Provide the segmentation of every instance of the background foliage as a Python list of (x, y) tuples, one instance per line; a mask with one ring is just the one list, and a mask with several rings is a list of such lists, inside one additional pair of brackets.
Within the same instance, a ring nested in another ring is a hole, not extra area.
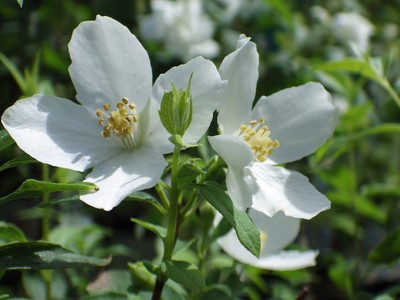
[[(211, 249), (214, 269), (209, 273), (231, 289), (233, 296), (253, 299), (378, 299), (398, 299), (400, 295), (400, 207), (399, 203), (400, 191), (400, 106), (396, 102), (400, 89), (400, 4), (400, 0), (304, 1), (248, 0), (229, 23), (217, 22), (214, 37), (221, 45), (220, 55), (214, 60), (217, 65), (225, 55), (233, 50), (234, 44), (226, 42), (227, 30), (234, 34), (244, 33), (257, 43), (260, 56), (260, 76), (257, 95), (268, 95), (279, 90), (313, 80), (321, 81), (332, 94), (342, 111), (340, 121), (334, 137), (314, 155), (291, 166), (309, 177), (313, 184), (332, 201), (332, 208), (303, 225), (297, 244), (321, 250), (317, 266), (306, 270), (287, 272), (274, 272), (242, 266), (246, 283), (241, 285), (233, 269), (234, 262), (215, 247)], [(145, 267), (133, 262), (157, 256), (157, 245), (152, 234), (135, 225), (130, 219), (143, 216), (157, 224), (157, 213), (146, 205), (141, 197), (132, 197), (110, 212), (99, 211), (76, 201), (76, 193), (62, 189), (46, 194), (50, 199), (50, 229), (44, 233), (41, 224), (44, 217), (43, 194), (24, 194), (15, 201), (3, 200), (27, 179), (44, 179), (59, 183), (77, 182), (82, 178), (81, 174), (62, 169), (46, 168), (37, 163), (25, 164), (15, 167), (0, 167), (0, 245), (17, 241), (15, 252), (23, 251), (23, 242), (41, 240), (46, 234), (49, 242), (63, 245), (56, 251), (61, 257), (71, 250), (79, 254), (79, 262), (96, 264), (97, 268), (76, 268), (47, 270), (1, 271), (0, 295), (44, 299), (48, 280), (52, 281), (52, 295), (54, 299), (85, 297), (92, 299), (106, 293), (110, 299), (126, 299), (126, 290), (138, 288), (131, 285), (131, 278), (147, 283)], [(97, 14), (113, 17), (134, 32), (149, 51), (153, 65), (153, 78), (181, 61), (177, 58), (164, 58), (162, 44), (145, 41), (140, 35), (139, 19), (150, 10), (148, 1), (121, 0), (117, 2), (104, 0), (78, 1), (25, 0), (21, 8), (15, 0), (1, 0), (0, 5), (0, 114), (19, 98), (42, 92), (73, 99), (75, 93), (68, 74), (69, 57), (67, 47), (73, 29), (82, 21), (94, 19)], [(369, 19), (375, 28), (371, 41), (369, 54), (364, 57), (355, 57), (348, 45), (337, 39), (330, 28), (315, 16), (315, 5), (323, 6), (330, 15), (345, 11), (355, 11)], [(0, 166), (22, 154), (14, 143), (0, 150)], [(203, 217), (184, 225), (183, 236), (190, 240), (192, 232), (201, 228)], [(227, 294), (222, 285), (205, 296), (227, 298)], [(9, 257), (2, 257), (0, 252), (0, 266), (14, 261)], [(38, 252), (53, 247), (37, 241)], [(111, 255), (111, 265), (101, 267)], [(182, 250), (182, 255), (191, 256), (193, 252)], [(175, 287), (169, 287), (173, 300)], [(15, 262), (24, 263), (16, 255)], [(209, 15), (217, 20), (211, 9)], [(22, 156), (28, 163), (30, 157)]]

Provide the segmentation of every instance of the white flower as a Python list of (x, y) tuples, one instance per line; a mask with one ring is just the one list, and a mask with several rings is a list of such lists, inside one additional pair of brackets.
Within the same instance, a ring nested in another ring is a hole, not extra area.
[(338, 39), (346, 43), (350, 42), (354, 43), (364, 51), (366, 51), (369, 45), (369, 40), (374, 31), (374, 27), (372, 23), (367, 19), (360, 15), (354, 12), (342, 12), (334, 15), (331, 26), (334, 34)]
[(171, 82), (178, 88), (185, 89), (192, 71), (191, 93), (193, 100), (193, 115), (192, 122), (183, 138), (186, 143), (196, 143), (208, 128), (214, 110), (219, 101), (224, 84), (212, 62), (199, 57), (183, 65), (173, 68), (158, 78), (152, 88), (152, 71), (147, 53), (135, 36), (131, 34), (127, 28), (111, 18), (98, 16), (95, 21), (82, 22), (75, 30), (69, 44), (69, 49), (72, 62), (69, 72), (77, 93), (76, 98), (82, 105), (58, 97), (39, 95), (18, 101), (11, 107), (7, 109), (2, 117), (2, 123), (22, 150), (38, 160), (51, 165), (81, 171), (94, 167), (85, 180), (94, 183), (100, 188), (98, 192), (80, 195), (81, 200), (94, 207), (110, 210), (117, 205), (130, 193), (155, 186), (167, 164), (162, 154), (171, 152), (173, 145), (168, 141), (169, 133), (162, 127), (158, 114), (158, 108), (164, 92), (171, 89)]
[(173, 55), (181, 58), (185, 61), (199, 55), (201, 55), (207, 58), (212, 58), (218, 55), (219, 51), (219, 44), (212, 39), (214, 31), (214, 25), (210, 18), (203, 12), (202, 4), (202, 0), (180, 0), (176, 1), (164, 0), (151, 0), (152, 14), (143, 18), (140, 24), (142, 36), (146, 39), (157, 41), (163, 41), (167, 51)]
[(260, 232), (261, 240), (261, 249), (259, 259), (251, 254), (240, 242), (234, 230), (232, 230), (222, 237), (218, 239), (218, 243), (223, 250), (229, 255), (240, 262), (260, 268), (272, 270), (293, 270), (316, 265), (315, 259), (319, 251), (312, 250), (304, 251), (290, 250), (282, 251), (282, 249), (291, 243), (296, 237), (299, 231), (300, 225), (300, 220), (295, 218), (287, 217), (282, 212), (277, 213), (272, 217), (267, 217), (263, 214), (250, 208), (248, 213)]
[(280, 210), (289, 217), (309, 219), (330, 207), (330, 202), (310, 184), (307, 178), (298, 172), (291, 171), (276, 165), (294, 161), (310, 154), (323, 144), (332, 134), (337, 122), (338, 114), (331, 102), (329, 93), (318, 83), (309, 83), (302, 86), (286, 89), (268, 97), (262, 96), (252, 110), (258, 76), (258, 56), (255, 44), (243, 36), (239, 39), (237, 49), (223, 60), (220, 69), (221, 78), (229, 81), (224, 93), (224, 99), (219, 110), (218, 121), (221, 135), (209, 137), (212, 148), (224, 159), (228, 166), (226, 177), (228, 193), (236, 206), (240, 209), (244, 210), (250, 207), (271, 217)]

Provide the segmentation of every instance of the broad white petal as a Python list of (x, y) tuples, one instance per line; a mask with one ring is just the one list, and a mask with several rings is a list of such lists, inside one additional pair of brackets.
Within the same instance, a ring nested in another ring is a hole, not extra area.
[(207, 130), (211, 122), (214, 111), (221, 101), (222, 93), (226, 83), (222, 81), (218, 72), (215, 66), (212, 62), (201, 57), (197, 57), (185, 64), (171, 69), (164, 74), (160, 75), (153, 86), (152, 97), (160, 103), (165, 91), (170, 91), (173, 83), (176, 88), (186, 90), (190, 76), (193, 73), (191, 84), (192, 107), (193, 111), (192, 116), (192, 121), (183, 138), (186, 143), (191, 144), (196, 143)]
[(130, 151), (125, 151), (114, 157), (94, 167), (93, 171), (86, 177), (85, 181), (93, 183), (99, 187), (99, 191), (80, 195), (80, 199), (91, 206), (108, 211), (118, 205), (125, 197), (134, 192), (153, 187), (159, 180), (167, 164), (163, 157), (159, 152), (150, 148), (140, 147)]
[(109, 17), (97, 16), (95, 21), (82, 22), (74, 31), (69, 46), (69, 50), (72, 62), (69, 72), (77, 93), (76, 99), (94, 113), (96, 108), (101, 108), (104, 103), (114, 104), (124, 97), (135, 103), (139, 110), (143, 107), (150, 94), (152, 82), (152, 73), (149, 58), (146, 51), (134, 35), (123, 25)]
[(241, 36), (236, 50), (224, 58), (219, 69), (222, 80), (228, 80), (227, 88), (225, 88), (223, 101), (219, 110), (218, 121), (219, 127), (224, 134), (231, 134), (240, 128), (239, 126), (246, 121), (249, 116), (255, 96), (258, 77), (258, 69), (259, 59), (255, 44), (248, 38)]
[(117, 144), (113, 144), (113, 142), (105, 139), (101, 134), (102, 128), (98, 123), (95, 115), (91, 115), (84, 107), (66, 99), (51, 96), (39, 95), (18, 101), (5, 111), (2, 117), (2, 123), (21, 149), (36, 159), (44, 163), (59, 167), (82, 171), (120, 152), (122, 148)]
[(320, 252), (316, 250), (299, 251), (293, 250), (287, 250), (261, 258), (254, 263), (248, 263), (259, 268), (281, 271), (288, 270), (295, 270), (313, 266), (317, 265), (316, 264), (316, 258)]
[(219, 154), (229, 167), (242, 168), (246, 166), (250, 166), (254, 160), (254, 156), (252, 151), (248, 145), (244, 141), (237, 137), (228, 135), (219, 135), (215, 136), (209, 136), (208, 138), (212, 148)]
[(273, 216), (277, 211), (283, 211), (288, 216), (299, 218), (310, 219), (322, 211), (330, 208), (330, 201), (313, 186), (305, 176), (297, 172), (288, 170), (282, 167), (272, 166), (262, 163), (254, 163), (250, 170), (256, 179), (257, 188), (253, 196), (253, 201), (252, 208), (261, 212), (269, 216)]
[(268, 97), (261, 97), (254, 108), (252, 119), (258, 119), (263, 116), (266, 123), (271, 131), (271, 139), (277, 139), (280, 143), (280, 147), (274, 150), (272, 154), (268, 159), (278, 164), (297, 160), (312, 153), (327, 141), (326, 140), (332, 135), (338, 120), (338, 111), (332, 103), (330, 95), (321, 84), (312, 82), (298, 87), (289, 88), (274, 94)]
[(249, 167), (242, 168), (232, 167), (228, 167), (226, 177), (226, 185), (228, 194), (236, 207), (244, 212), (252, 203), (252, 196), (256, 187), (254, 178), (249, 170)]
[(286, 216), (282, 213), (278, 213), (272, 218), (254, 210), (250, 209), (249, 214), (263, 237), (264, 235), (265, 241), (262, 237), (262, 247), (259, 259), (253, 255), (247, 250), (241, 244), (237, 237), (236, 233), (232, 230), (227, 234), (218, 240), (218, 243), (224, 251), (237, 260), (243, 263), (266, 269), (275, 270), (292, 270), (314, 265), (315, 263), (315, 256), (319, 253), (316, 251), (307, 251), (303, 252), (295, 251), (280, 251), (285, 247), (291, 243), (296, 237), (299, 231), (300, 225), (300, 220)]

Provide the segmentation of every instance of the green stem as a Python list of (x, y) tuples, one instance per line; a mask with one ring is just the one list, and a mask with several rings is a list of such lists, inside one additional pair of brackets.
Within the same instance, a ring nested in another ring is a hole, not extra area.
[[(178, 220), (179, 214), (179, 207), (180, 197), (178, 187), (178, 179), (179, 163), (181, 147), (180, 145), (175, 145), (172, 162), (171, 169), (171, 183), (170, 198), (168, 210), (168, 216), (167, 235), (164, 242), (164, 250), (163, 261), (171, 259), (175, 245), (178, 231), (179, 224)], [(162, 290), (165, 284), (166, 280), (165, 276), (160, 271), (157, 277), (155, 286), (153, 291), (152, 300), (157, 300), (161, 299)]]
[[(42, 224), (42, 240), (47, 241), (48, 241), (49, 237), (49, 230), (50, 224), (49, 226), (50, 221), (50, 217), (49, 208), (45, 205), (48, 203), (49, 199), (49, 193), (43, 191), (42, 196), (42, 204), (44, 205), (43, 209)], [(49, 166), (45, 164), (42, 164), (42, 180), (48, 183), (49, 179)]]
[(382, 83), (381, 81), (381, 85), (385, 88), (395, 101), (398, 106), (400, 107), (400, 98), (398, 94), (396, 92), (392, 87), (387, 79), (385, 79)]
[[(50, 209), (46, 205), (49, 201), (49, 192), (43, 192), (42, 195), (43, 212), (42, 219), (42, 240), (47, 241), (49, 240), (50, 222)], [(51, 276), (52, 270), (43, 270), (42, 275), (44, 279), (46, 290), (46, 299), (49, 300), (52, 298), (51, 295), (52, 280)], [(50, 167), (46, 164), (42, 164), (42, 180), (48, 183), (49, 179)]]

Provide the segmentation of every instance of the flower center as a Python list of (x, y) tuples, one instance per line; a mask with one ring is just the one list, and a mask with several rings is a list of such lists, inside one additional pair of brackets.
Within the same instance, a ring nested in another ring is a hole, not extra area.
[(138, 125), (139, 121), (139, 117), (136, 111), (136, 107), (132, 102), (131, 104), (125, 96), (120, 103), (119, 101), (116, 105), (117, 109), (112, 111), (109, 104), (103, 104), (103, 110), (99, 109), (96, 110), (96, 114), (98, 118), (99, 125), (103, 126), (102, 134), (104, 138), (108, 138), (113, 136), (119, 138), (127, 149), (132, 149), (139, 143), (140, 137), (140, 133)]
[(266, 232), (264, 231), (260, 231), (260, 252), (262, 252), (266, 245), (268, 238), (268, 236)]
[(260, 162), (264, 162), (267, 158), (267, 156), (272, 154), (273, 149), (279, 147), (279, 140), (273, 140), (269, 137), (271, 132), (268, 127), (269, 126), (264, 125), (265, 120), (261, 117), (258, 121), (256, 120), (251, 121), (248, 125), (244, 124), (240, 125), (240, 132), (239, 136), (249, 145), (255, 156), (256, 160)]

